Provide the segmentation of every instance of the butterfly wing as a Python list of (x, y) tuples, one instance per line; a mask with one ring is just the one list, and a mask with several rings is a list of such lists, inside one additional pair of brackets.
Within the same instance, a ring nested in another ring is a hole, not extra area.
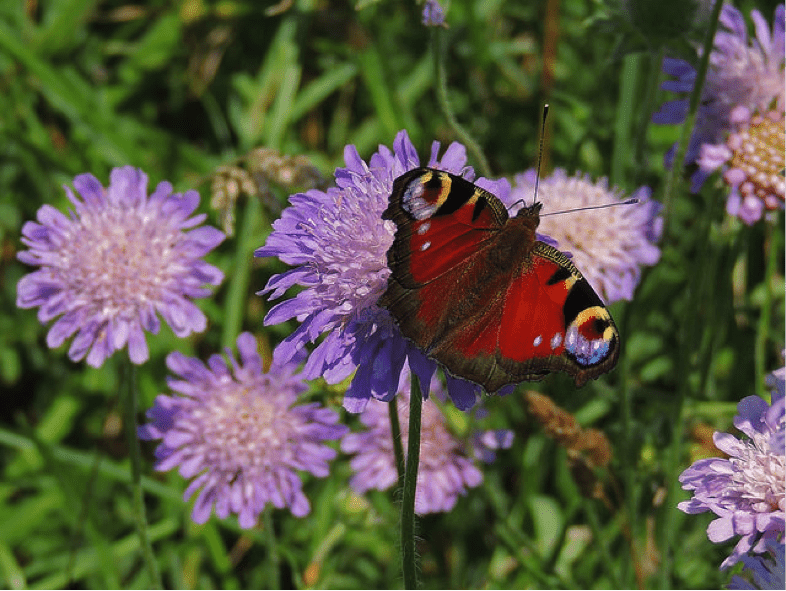
[(540, 379), (550, 372), (565, 371), (580, 385), (614, 367), (619, 353), (619, 334), (606, 308), (575, 266), (559, 251), (535, 239), (539, 207), (524, 209), (517, 217), (510, 220), (502, 203), (494, 196), (460, 177), (429, 169), (417, 169), (397, 178), (385, 216), (398, 224), (394, 243), (387, 254), (391, 273), (387, 290), (379, 302), (392, 313), (404, 335), (454, 374), (482, 385), (489, 393), (519, 381)]
[(467, 278), (456, 277), (459, 271), (485, 251), (508, 220), (507, 211), (496, 197), (462, 178), (445, 172), (426, 168), (420, 168), (408, 172), (395, 180), (389, 206), (382, 217), (392, 219), (397, 227), (394, 242), (388, 252), (388, 265), (392, 272), (380, 304), (389, 309), (405, 335), (427, 353), (458, 317), (454, 304), (460, 304), (463, 310), (471, 308), (471, 294), (463, 292), (461, 286), (477, 282)]

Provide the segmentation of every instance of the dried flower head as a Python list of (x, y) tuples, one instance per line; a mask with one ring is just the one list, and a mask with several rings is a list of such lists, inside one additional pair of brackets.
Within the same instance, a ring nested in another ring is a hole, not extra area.
[(194, 227), (204, 222), (205, 214), (190, 217), (198, 206), (199, 196), (195, 190), (173, 194), (170, 182), (160, 182), (151, 196), (147, 195), (148, 177), (141, 170), (127, 166), (112, 170), (108, 189), (92, 174), (81, 174), (74, 178), (73, 184), (82, 199), (65, 186), (68, 197), (75, 207), (69, 217), (49, 205), (42, 206), (37, 213), (38, 223), (28, 221), (22, 228), (22, 241), (29, 249), (18, 254), (19, 261), (41, 268), (21, 278), (17, 286), (17, 306), (21, 308), (39, 307), (38, 317), (42, 324), (59, 317), (47, 334), (47, 346), (55, 348), (77, 332), (69, 350), (69, 357), (75, 362), (86, 356), (88, 365), (99, 367), (111, 354), (127, 345), (131, 361), (139, 365), (150, 357), (143, 330), (156, 334), (160, 328), (159, 313), (179, 338), (206, 329), (206, 317), (190, 300), (211, 295), (205, 285), (219, 285), (224, 273), (201, 259), (224, 239), (224, 235), (211, 226)]

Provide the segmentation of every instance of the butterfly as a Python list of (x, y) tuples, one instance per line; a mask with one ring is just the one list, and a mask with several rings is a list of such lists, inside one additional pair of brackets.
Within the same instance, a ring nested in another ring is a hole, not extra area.
[(570, 375), (578, 386), (611, 370), (619, 359), (620, 335), (605, 305), (568, 257), (535, 237), (542, 203), (523, 208), (512, 219), (501, 201), (495, 195), (454, 174), (429, 168), (416, 168), (395, 179), (384, 218), (396, 223), (395, 240), (386, 255), (391, 274), (380, 304), (389, 311), (405, 337), (455, 376), (477, 383), (490, 394), (509, 384), (541, 379), (551, 372), (561, 371)]

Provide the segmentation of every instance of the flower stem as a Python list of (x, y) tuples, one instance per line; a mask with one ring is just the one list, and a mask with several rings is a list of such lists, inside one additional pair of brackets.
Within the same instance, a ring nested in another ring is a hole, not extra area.
[[(696, 311), (702, 309), (702, 299), (708, 292), (711, 273), (692, 273), (688, 279), (686, 289), (687, 296), (679, 331), (676, 365), (676, 394), (666, 419), (672, 428), (670, 443), (664, 451), (664, 467), (666, 496), (661, 504), (663, 517), (659, 520), (658, 542), (661, 555), (659, 588), (669, 588), (672, 583), (675, 541), (678, 531), (676, 524), (678, 514), (675, 508), (678, 492), (681, 487), (678, 479), (681, 456), (684, 450), (684, 414), (685, 402), (694, 390), (690, 377), (695, 364), (696, 352), (699, 348), (700, 331), (699, 316)], [(697, 238), (698, 251), (695, 260), (702, 265), (710, 265), (712, 253), (711, 228), (722, 202), (711, 195), (705, 195), (703, 212), (692, 230)], [(704, 376), (700, 375), (700, 383), (704, 382)], [(706, 364), (702, 372), (708, 371)]]
[(404, 469), (405, 463), (401, 435), (401, 431), (397, 405), (397, 398), (395, 397), (388, 402), (389, 417), (391, 426), (391, 435), (393, 443), (395, 460), (398, 477), (399, 487), (402, 490), (404, 479)]
[(712, 51), (715, 34), (718, 28), (719, 16), (723, 2), (722, 0), (715, 0), (712, 14), (709, 20), (707, 33), (704, 40), (701, 58), (689, 104), (689, 109), (681, 129), (678, 147), (667, 178), (664, 202), (664, 219), (663, 236), (668, 240), (670, 223), (672, 212), (672, 204), (684, 167), (684, 161), (695, 123), (703, 87), (708, 69), (710, 55)]
[(242, 321), (245, 315), (248, 298), (248, 291), (255, 244), (259, 242), (261, 229), (264, 225), (262, 208), (257, 196), (251, 196), (247, 200), (242, 213), (239, 231), (237, 235), (237, 248), (224, 309), (223, 329), (221, 339), (222, 346), (226, 348), (233, 347), (242, 328)]
[(149, 536), (142, 489), (141, 484), (141, 450), (137, 434), (137, 425), (136, 421), (137, 409), (137, 384), (136, 367), (126, 358), (123, 362), (122, 375), (122, 382), (125, 386), (123, 399), (125, 417), (124, 422), (131, 465), (131, 483), (132, 507), (135, 524), (140, 540), (144, 562), (147, 568), (150, 579), (149, 584), (151, 588), (162, 589), (162, 584)]
[(263, 520), (263, 532), (267, 554), (266, 567), (269, 579), (268, 582), (270, 589), (280, 589), (280, 557), (278, 551), (277, 542), (272, 515), (272, 508), (270, 504), (267, 504), (262, 512)]
[(771, 222), (765, 218), (764, 229), (764, 242), (763, 246), (765, 262), (764, 287), (764, 299), (762, 303), (756, 335), (755, 346), (755, 379), (756, 391), (759, 396), (766, 398), (768, 393), (765, 386), (766, 378), (766, 347), (768, 338), (771, 332), (771, 315), (773, 295), (772, 291), (773, 279), (776, 268), (777, 254), (781, 250), (777, 248)]
[(418, 379), (413, 371), (411, 377), (410, 405), (408, 438), (401, 511), (401, 548), (403, 579), (405, 589), (417, 589), (417, 571), (415, 545), (415, 499), (419, 459), (421, 428), (422, 397)]
[(432, 31), (432, 48), (435, 65), (436, 77), (436, 88), (439, 105), (448, 123), (463, 144), (464, 143), (478, 164), (482, 175), (486, 177), (491, 177), (491, 169), (479, 145), (466, 129), (457, 121), (448, 97), (447, 77), (442, 39), (443, 30), (436, 26)]

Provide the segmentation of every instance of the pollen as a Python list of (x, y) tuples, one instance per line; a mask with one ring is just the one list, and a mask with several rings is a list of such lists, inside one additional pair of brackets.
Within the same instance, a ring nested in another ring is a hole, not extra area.
[(726, 182), (733, 186), (737, 186), (742, 199), (753, 197), (762, 201), (766, 209), (773, 210), (783, 207), (786, 190), (786, 179), (784, 178), (786, 133), (784, 127), (784, 113), (773, 110), (763, 115), (756, 114), (751, 117), (749, 124), (730, 134), (726, 144), (732, 152), (730, 168), (724, 175)]

